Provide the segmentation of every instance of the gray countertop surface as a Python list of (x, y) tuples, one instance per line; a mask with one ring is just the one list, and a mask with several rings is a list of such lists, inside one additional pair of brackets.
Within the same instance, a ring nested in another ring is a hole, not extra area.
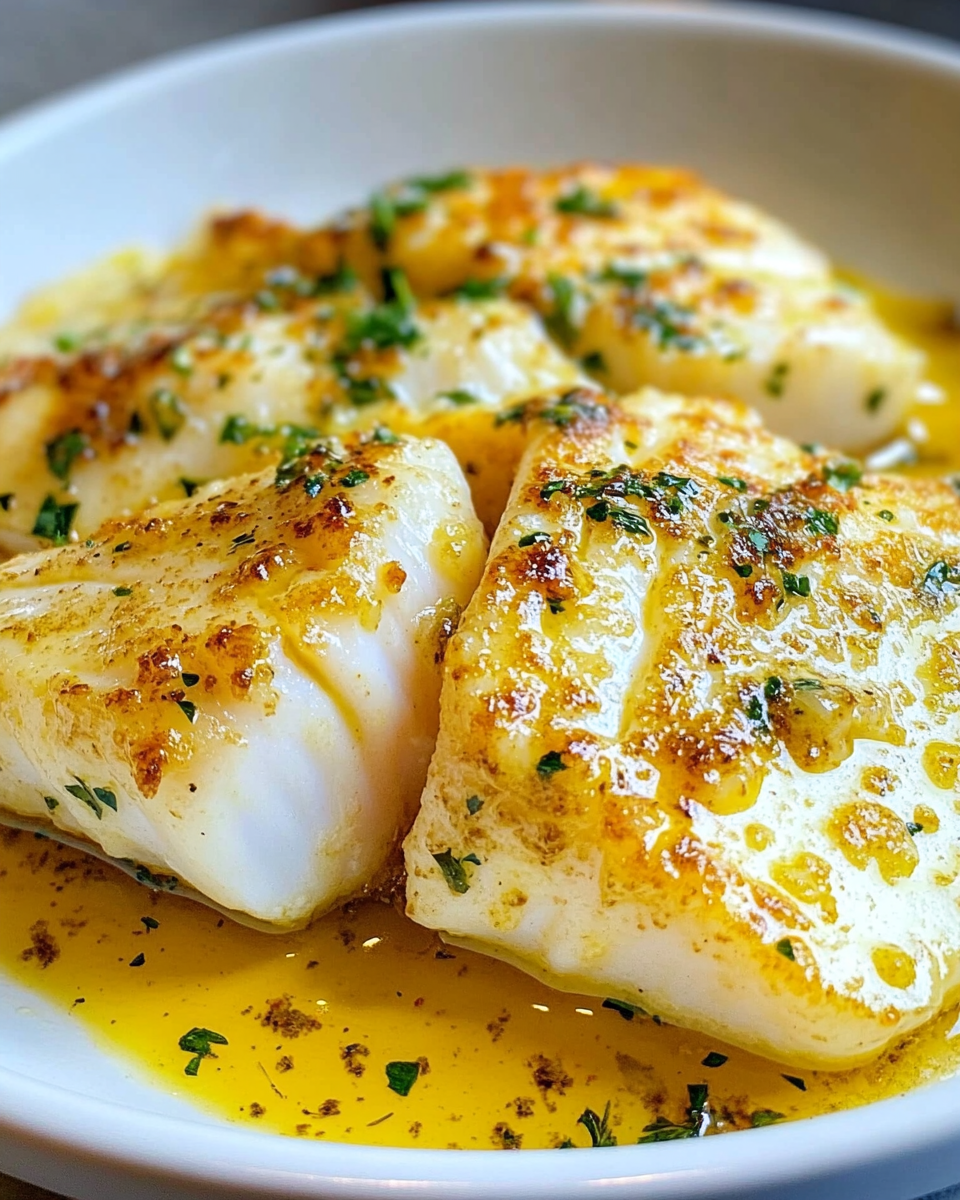
[[(116, 69), (173, 50), (252, 29), (365, 6), (363, 0), (137, 0), (0, 0), (0, 115)], [(807, 8), (850, 12), (960, 39), (960, 0), (803, 0)], [(57, 1200), (50, 1193), (0, 1175), (0, 1200)], [(959, 1186), (926, 1200), (960, 1200)]]

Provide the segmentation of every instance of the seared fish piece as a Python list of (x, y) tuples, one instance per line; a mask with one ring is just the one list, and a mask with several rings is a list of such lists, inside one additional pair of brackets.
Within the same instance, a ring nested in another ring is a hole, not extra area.
[(856, 463), (806, 451), (766, 433), (756, 415), (737, 405), (648, 394), (608, 410), (593, 403), (564, 428), (548, 421), (527, 452), (481, 583), (447, 651), (440, 734), (419, 816), (406, 842), (409, 915), (453, 941), (505, 959), (561, 988), (612, 998), (785, 1062), (835, 1069), (870, 1057), (938, 1012), (960, 984), (960, 499), (946, 483), (862, 475)]
[(0, 818), (99, 847), (107, 856), (133, 864), (139, 878), (167, 887), (186, 887), (242, 918), (282, 928), (300, 926), (374, 880), (412, 819), (435, 741), (442, 648), (482, 571), (486, 543), (460, 469), (445, 445), (392, 439), (324, 443), (274, 469), (209, 486), (190, 499), (161, 505), (131, 520), (110, 522), (82, 544), (20, 557), (0, 568)]
[[(563, 347), (590, 366), (599, 382), (621, 393), (648, 384), (692, 394), (715, 394), (744, 401), (759, 409), (772, 429), (796, 440), (859, 449), (885, 439), (897, 428), (922, 379), (923, 357), (886, 330), (866, 299), (837, 280), (826, 258), (773, 218), (714, 189), (689, 172), (649, 166), (604, 167), (589, 164), (542, 172), (524, 169), (464, 172), (395, 184), (328, 229), (327, 263), (345, 255), (371, 280), (382, 261), (404, 268), (418, 294), (442, 294), (454, 288), (500, 290), (536, 306)], [(301, 253), (309, 259), (323, 259), (319, 234), (304, 237)]]
[(252, 297), (220, 301), (185, 326), (149, 325), (138, 333), (119, 328), (118, 336), (127, 339), (68, 354), (18, 358), (0, 370), (0, 553), (34, 549), (39, 537), (62, 543), (72, 534), (83, 538), (106, 519), (138, 512), (151, 504), (190, 494), (201, 483), (263, 468), (323, 434), (388, 425), (397, 430), (443, 437), (469, 472), (480, 516), (495, 529), (520, 452), (493, 422), (499, 408), (547, 390), (572, 387), (586, 377), (547, 337), (537, 314), (508, 300), (415, 302), (400, 273), (394, 273), (392, 298), (378, 305), (347, 270), (320, 279), (277, 268)]

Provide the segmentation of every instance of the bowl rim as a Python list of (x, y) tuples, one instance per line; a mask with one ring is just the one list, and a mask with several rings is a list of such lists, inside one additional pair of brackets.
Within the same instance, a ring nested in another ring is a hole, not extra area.
[[(402, 1191), (409, 1196), (464, 1196), (474, 1200), (503, 1200), (506, 1185), (513, 1200), (575, 1200), (599, 1185), (612, 1195), (642, 1194), (650, 1200), (699, 1196), (743, 1195), (744, 1186), (771, 1188), (869, 1167), (916, 1161), (960, 1135), (960, 1079), (955, 1077), (871, 1104), (868, 1135), (858, 1108), (751, 1131), (751, 1141), (728, 1136), (655, 1145), (611, 1147), (604, 1156), (541, 1149), (510, 1156), (479, 1150), (446, 1151), (307, 1141), (211, 1122), (198, 1107), (196, 1120), (162, 1115), (43, 1083), (0, 1065), (0, 1150), (25, 1172), (40, 1177), (44, 1161), (83, 1162), (82, 1170), (107, 1168), (150, 1180), (229, 1189), (235, 1195), (361, 1198)], [(770, 4), (675, 5), (668, 0), (631, 7), (616, 0), (574, 6), (562, 0), (493, 4), (474, 1), (455, 5), (422, 3), (332, 15), (242, 34), (157, 58), (33, 104), (0, 121), (0, 168), (24, 148), (133, 99), (256, 57), (283, 55), (312, 44), (345, 42), (370, 35), (440, 26), (465, 32), (479, 24), (515, 27), (539, 20), (575, 30), (605, 24), (771, 37), (910, 67), (960, 81), (960, 48), (944, 39), (837, 14), (798, 11)]]

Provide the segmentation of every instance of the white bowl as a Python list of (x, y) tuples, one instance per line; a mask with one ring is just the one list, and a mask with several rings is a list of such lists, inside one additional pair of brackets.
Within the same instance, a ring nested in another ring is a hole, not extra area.
[[(940, 43), (844, 19), (803, 16), (774, 8), (568, 5), (396, 9), (291, 27), (173, 58), (38, 108), (0, 127), (0, 313), (27, 290), (124, 243), (172, 243), (211, 203), (250, 203), (307, 221), (363, 196), (384, 178), (463, 163), (549, 162), (588, 157), (659, 160), (697, 167), (732, 190), (770, 207), (849, 264), (906, 287), (960, 298), (960, 53)], [(0, 1169), (74, 1196), (102, 1200), (181, 1200), (186, 1197), (459, 1197), (465, 1200), (579, 1200), (596, 1194), (678, 1200), (707, 1197), (904, 1200), (960, 1180), (960, 1078), (855, 1111), (723, 1137), (603, 1151), (461, 1152), (375, 1149), (283, 1139), (218, 1123), (158, 1090), (97, 1049), (73, 1020), (0, 978)]]

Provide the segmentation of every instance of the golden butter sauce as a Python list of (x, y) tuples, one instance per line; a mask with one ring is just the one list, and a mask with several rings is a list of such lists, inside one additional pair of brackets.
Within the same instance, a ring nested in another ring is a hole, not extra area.
[[(449, 946), (384, 903), (365, 902), (331, 915), (304, 931), (285, 935), (257, 934), (177, 895), (151, 893), (114, 868), (29, 833), (0, 829), (0, 968), (85, 1025), (106, 1051), (126, 1056), (159, 1086), (232, 1121), (288, 1135), (365, 1144), (443, 1148), (534, 1148), (591, 1144), (587, 1127), (577, 1121), (588, 1107), (600, 1116), (610, 1103), (610, 1129), (621, 1145), (635, 1141), (657, 1117), (682, 1125), (690, 1120), (691, 1086), (707, 1084), (712, 1128), (721, 1132), (857, 1106), (950, 1074), (960, 1065), (960, 1037), (950, 1037), (958, 1013), (951, 1010), (870, 1065), (844, 1073), (795, 1071), (592, 998), (559, 993), (499, 962)], [(907, 469), (936, 475), (960, 471), (960, 341), (948, 307), (874, 292), (882, 317), (929, 356), (929, 378), (944, 395), (938, 404), (932, 391), (910, 414), (909, 432), (919, 448), (919, 461)]]

